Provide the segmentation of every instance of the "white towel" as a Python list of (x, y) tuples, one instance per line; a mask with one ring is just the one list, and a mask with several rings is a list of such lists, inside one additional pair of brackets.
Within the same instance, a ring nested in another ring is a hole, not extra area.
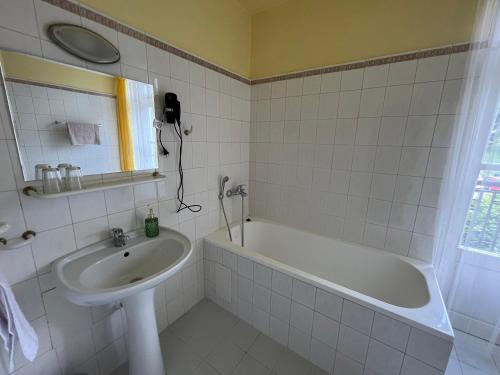
[(15, 349), (18, 343), (25, 357), (30, 361), (34, 360), (38, 351), (38, 338), (36, 332), (28, 322), (18, 305), (10, 286), (4, 276), (0, 273), (0, 337), (4, 344), (4, 348), (9, 354), (9, 371), (13, 371), (15, 363)]
[(73, 145), (82, 145), (93, 144), (100, 145), (101, 143), (99, 131), (99, 125), (95, 124), (84, 123), (72, 122), (68, 122), (67, 127), (70, 140)]

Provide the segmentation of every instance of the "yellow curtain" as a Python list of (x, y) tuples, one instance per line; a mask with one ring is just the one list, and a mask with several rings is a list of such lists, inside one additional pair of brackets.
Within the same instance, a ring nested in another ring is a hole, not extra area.
[(134, 151), (132, 131), (132, 124), (130, 118), (130, 112), (126, 79), (117, 76), (116, 81), (117, 107), (118, 129), (121, 171), (131, 171), (135, 170), (134, 157)]

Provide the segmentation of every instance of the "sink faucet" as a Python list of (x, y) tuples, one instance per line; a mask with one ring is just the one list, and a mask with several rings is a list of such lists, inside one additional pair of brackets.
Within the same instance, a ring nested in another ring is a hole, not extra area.
[(130, 237), (127, 235), (125, 235), (122, 228), (113, 228), (111, 231), (112, 235), (113, 243), (115, 247), (120, 247), (125, 246), (127, 241)]

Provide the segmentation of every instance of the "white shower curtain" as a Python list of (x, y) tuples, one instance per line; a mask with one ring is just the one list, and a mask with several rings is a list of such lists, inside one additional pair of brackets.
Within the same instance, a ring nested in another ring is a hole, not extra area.
[(433, 261), (441, 288), (448, 307), (453, 303), (455, 277), (460, 260), (461, 252), (458, 248), (467, 214), (478, 176), (481, 162), (491, 128), (497, 113), (500, 95), (500, 5), (498, 0), (486, 0), (479, 3), (474, 36), (474, 42), (467, 65), (467, 77), (463, 88), (461, 103), (458, 110), (444, 179), (439, 200), (433, 254)]

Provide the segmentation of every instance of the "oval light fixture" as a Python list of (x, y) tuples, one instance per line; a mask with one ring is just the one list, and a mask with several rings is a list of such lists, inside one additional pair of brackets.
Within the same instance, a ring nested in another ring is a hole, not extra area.
[(61, 24), (53, 24), (48, 27), (48, 34), (52, 41), (69, 53), (90, 62), (100, 64), (109, 64), (114, 63), (120, 60), (120, 52), (112, 43), (94, 31), (78, 25), (59, 23)]

